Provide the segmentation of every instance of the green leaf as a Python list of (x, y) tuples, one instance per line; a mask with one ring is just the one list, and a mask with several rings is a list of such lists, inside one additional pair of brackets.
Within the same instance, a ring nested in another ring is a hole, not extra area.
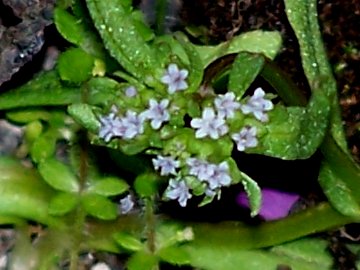
[(103, 196), (95, 194), (84, 194), (81, 199), (82, 204), (86, 212), (90, 215), (99, 219), (104, 220), (115, 220), (118, 214), (118, 210), (116, 204), (112, 203), (110, 200)]
[(68, 107), (68, 113), (73, 117), (75, 121), (82, 125), (83, 127), (92, 132), (97, 133), (100, 127), (100, 123), (93, 111), (94, 107), (84, 103), (76, 103), (78, 104), (73, 104)]
[(157, 69), (158, 65), (154, 50), (147, 44), (143, 36), (139, 33), (137, 28), (131, 15), (131, 10), (123, 5), (122, 0), (101, 1), (91, 0), (87, 0), (87, 6), (94, 23), (102, 38), (106, 48), (108, 49), (110, 53), (127, 71), (137, 78), (143, 81), (146, 77), (154, 73), (154, 69)]
[(214, 247), (210, 245), (195, 245), (191, 243), (185, 247), (191, 257), (191, 265), (206, 270), (216, 270), (220, 269), (233, 270), (243, 269), (262, 270), (277, 270), (279, 265), (285, 265), (289, 267), (293, 270), (312, 270), (317, 269), (330, 270), (332, 265), (332, 260), (326, 249), (326, 242), (322, 241), (305, 241), (299, 244), (295, 242), (290, 244), (274, 248), (269, 250), (243, 250), (223, 245)]
[(280, 33), (276, 32), (268, 32), (260, 30), (256, 31), (248, 32), (234, 37), (230, 40), (226, 42), (221, 43), (215, 46), (196, 46), (197, 49), (202, 59), (203, 64), (204, 68), (217, 59), (225, 55), (234, 53), (238, 53), (244, 51), (252, 53), (263, 54), (272, 60), (281, 49), (281, 42), (282, 42)]
[(327, 95), (330, 101), (332, 111), (331, 116), (331, 133), (344, 152), (348, 152), (347, 145), (341, 118), (341, 112), (337, 96), (337, 89), (336, 82), (333, 76), (331, 68), (327, 58), (327, 54), (324, 47), (321, 36), (320, 28), (318, 24), (317, 4), (317, 0), (306, 0), (302, 1), (292, 0), (285, 0), (285, 8), (288, 19), (298, 39), (300, 49), (302, 64), (305, 74), (313, 91), (317, 89)]
[(260, 145), (255, 148), (249, 148), (245, 152), (262, 154), (283, 159), (304, 159), (309, 157), (314, 154), (324, 139), (327, 129), (330, 110), (329, 102), (326, 96), (320, 91), (314, 91), (309, 103), (306, 108), (300, 107), (284, 107), (277, 105), (269, 114), (269, 122), (265, 127), (267, 132), (260, 140)]
[(264, 56), (256, 54), (252, 54), (245, 52), (240, 52), (235, 59), (232, 66), (229, 76), (228, 91), (232, 91), (235, 92), (238, 99), (242, 98), (247, 89), (248, 89), (255, 79), (260, 73), (264, 65), (265, 61)]
[(75, 17), (65, 10), (61, 8), (55, 8), (54, 13), (54, 21), (57, 29), (62, 36), (68, 41), (77, 45), (80, 45), (86, 37), (85, 38), (85, 33), (80, 20)]
[(157, 269), (158, 260), (155, 255), (150, 254), (143, 251), (141, 251), (136, 253), (131, 256), (127, 263), (127, 269), (130, 270), (153, 270)]
[(34, 140), (31, 146), (30, 153), (32, 160), (36, 163), (38, 163), (46, 159), (51, 157), (55, 154), (56, 148), (56, 142), (58, 138), (58, 131), (55, 129), (50, 128), (50, 129), (43, 133)]
[(71, 82), (76, 83), (80, 83), (85, 81), (92, 76), (92, 71), (94, 67), (94, 61), (95, 61), (94, 57), (90, 55), (81, 49), (79, 48), (71, 48), (61, 54), (58, 60), (58, 68), (59, 74), (62, 80)]
[(109, 103), (107, 102), (114, 102), (118, 94), (120, 88), (120, 84), (116, 81), (112, 79), (105, 77), (94, 77), (89, 80), (86, 84), (85, 91), (84, 95), (87, 102), (92, 105), (104, 105)]
[(119, 232), (114, 235), (114, 238), (117, 243), (118, 244), (122, 247), (130, 251), (138, 251), (144, 249), (144, 245), (143, 244), (139, 239), (132, 235), (128, 233), (124, 232)]
[(61, 191), (68, 192), (79, 192), (79, 185), (77, 177), (73, 173), (68, 166), (53, 158), (48, 159), (40, 163), (38, 168), (41, 175), (48, 184), (54, 188)]
[(78, 202), (78, 197), (77, 195), (73, 193), (69, 193), (61, 192), (54, 196), (50, 202), (49, 207), (49, 214), (59, 216), (61, 216), (66, 214), (73, 210), (76, 206)]
[(95, 183), (91, 184), (87, 190), (89, 191), (87, 192), (94, 193), (99, 195), (108, 196), (112, 196), (121, 194), (128, 190), (129, 186), (124, 180), (116, 177), (114, 177), (108, 176), (110, 177), (106, 177), (99, 179), (97, 179)]
[(323, 162), (319, 174), (318, 180), (326, 196), (335, 209), (344, 215), (358, 217), (360, 217), (360, 210), (359, 199), (350, 187), (340, 178), (333, 171), (328, 163)]
[(175, 246), (170, 246), (161, 249), (155, 253), (160, 257), (160, 259), (163, 261), (167, 262), (171, 264), (178, 265), (190, 264), (190, 256), (186, 250), (179, 248)]
[(0, 160), (0, 216), (7, 216), (23, 218), (36, 221), (44, 224), (58, 226), (62, 225), (61, 221), (52, 217), (48, 213), (48, 207), (53, 191), (49, 186), (45, 184), (38, 173), (33, 169), (27, 168), (21, 165), (21, 163), (12, 159), (1, 157)]
[(249, 203), (252, 217), (256, 216), (259, 212), (261, 207), (262, 197), (261, 189), (260, 188), (256, 182), (243, 172), (240, 172), (242, 177), (241, 182), (243, 186), (249, 200)]
[(156, 194), (157, 192), (157, 185), (158, 177), (156, 174), (152, 173), (143, 173), (136, 177), (134, 184), (134, 188), (137, 194), (141, 197), (150, 197)]
[(38, 120), (42, 120), (47, 121), (50, 119), (51, 113), (48, 111), (43, 110), (36, 108), (28, 108), (20, 110), (10, 111), (6, 113), (6, 116), (9, 120), (20, 123), (27, 123), (32, 122)]
[(33, 80), (18, 88), (4, 93), (0, 95), (0, 110), (10, 109), (20, 107), (37, 106), (41, 106), (45, 105), (49, 106), (58, 105), (66, 105), (72, 103), (80, 102), (81, 98), (80, 92), (78, 88), (66, 87), (62, 85), (56, 71), (50, 71), (48, 72), (38, 74)]

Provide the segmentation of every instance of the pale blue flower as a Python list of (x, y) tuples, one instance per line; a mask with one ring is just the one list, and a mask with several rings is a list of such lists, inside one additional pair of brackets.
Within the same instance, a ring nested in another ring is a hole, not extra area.
[(189, 87), (188, 86), (187, 82), (185, 81), (188, 75), (188, 70), (184, 69), (179, 70), (178, 66), (175, 64), (170, 64), (167, 69), (165, 73), (161, 78), (161, 82), (168, 85), (168, 93), (171, 94), (175, 93), (175, 92), (180, 90), (184, 90)]
[(176, 169), (180, 167), (180, 161), (176, 160), (172, 157), (166, 157), (159, 155), (158, 154), (157, 158), (152, 159), (152, 160), (155, 170), (159, 170), (160, 168), (160, 175), (162, 175), (163, 176), (173, 174), (171, 175), (176, 175)]
[(272, 102), (271, 101), (264, 98), (265, 94), (265, 93), (262, 88), (257, 88), (254, 93), (248, 101), (247, 103), (241, 106), (241, 109), (244, 114), (248, 114), (252, 113), (255, 117), (257, 119), (262, 122), (267, 122), (268, 120), (268, 116), (265, 112), (272, 110), (274, 106)]
[(179, 181), (175, 179), (170, 179), (169, 184), (169, 185), (165, 191), (165, 197), (169, 199), (176, 200), (179, 202), (180, 206), (185, 207), (187, 203), (187, 200), (191, 198), (192, 196), (190, 192), (189, 193), (189, 188), (186, 184), (185, 181), (181, 180)]
[(237, 150), (239, 151), (243, 151), (247, 148), (250, 148), (255, 147), (258, 145), (258, 141), (256, 136), (257, 134), (257, 128), (255, 127), (251, 127), (247, 126), (243, 128), (242, 128), (240, 132), (236, 133), (231, 136), (237, 145)]
[(144, 118), (141, 114), (139, 115), (135, 112), (134, 112), (130, 110), (126, 112), (126, 116), (122, 118), (121, 119), (124, 129), (122, 136), (125, 139), (131, 139), (143, 133), (144, 131)]
[(208, 163), (207, 161), (201, 160), (194, 158), (187, 158), (186, 163), (189, 167), (189, 174), (195, 176), (201, 181), (207, 181), (214, 173), (215, 165)]
[(215, 107), (218, 111), (218, 115), (222, 116), (226, 118), (233, 118), (234, 116), (235, 111), (239, 109), (241, 105), (240, 104), (240, 103), (235, 101), (236, 95), (232, 92), (228, 92), (224, 95), (219, 95), (215, 98), (214, 103)]
[(134, 206), (134, 202), (131, 195), (130, 194), (125, 197), (121, 199), (120, 200), (120, 210), (121, 214), (126, 214), (130, 212), (133, 208)]
[(126, 96), (132, 98), (130, 97), (135, 97), (137, 94), (137, 90), (134, 86), (130, 86), (125, 89), (125, 94)]
[(223, 186), (227, 186), (230, 185), (231, 181), (231, 178), (229, 174), (229, 168), (227, 162), (224, 161), (218, 165), (215, 166), (213, 173), (208, 179), (207, 181), (209, 185), (210, 189), (214, 190)]
[(197, 138), (203, 138), (207, 136), (208, 136), (213, 139), (217, 139), (228, 132), (228, 127), (223, 117), (220, 117), (216, 115), (213, 109), (208, 107), (203, 110), (202, 114), (202, 118), (195, 118), (191, 120), (190, 125), (195, 129), (197, 129), (195, 136)]
[(103, 139), (104, 139), (105, 142), (109, 142), (113, 137), (122, 137), (125, 131), (125, 128), (122, 121), (121, 120), (117, 115), (117, 111), (116, 107), (112, 107), (111, 112), (107, 115), (105, 116), (101, 116), (99, 120), (100, 122), (99, 137)]
[(154, 99), (150, 99), (149, 102), (149, 109), (143, 112), (142, 115), (145, 118), (151, 120), (151, 127), (156, 130), (160, 128), (163, 122), (165, 122), (169, 120), (170, 119), (170, 115), (167, 109), (168, 105), (169, 105), (169, 101), (168, 99), (164, 99), (159, 102), (161, 103), (159, 103)]

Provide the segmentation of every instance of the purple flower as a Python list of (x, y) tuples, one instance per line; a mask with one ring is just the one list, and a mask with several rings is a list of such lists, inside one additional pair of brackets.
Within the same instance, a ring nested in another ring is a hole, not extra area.
[(229, 174), (229, 168), (227, 162), (224, 161), (218, 165), (215, 166), (213, 173), (207, 180), (207, 181), (209, 184), (210, 189), (214, 190), (215, 189), (223, 187), (221, 186), (226, 186), (230, 185), (231, 181), (231, 178)]
[[(298, 200), (300, 196), (296, 194), (288, 193), (272, 189), (266, 188), (262, 188), (262, 202), (260, 211), (259, 216), (266, 220), (273, 220), (280, 219), (287, 216), (292, 207)], [(237, 198), (237, 203), (244, 207), (249, 207), (249, 203), (248, 198), (245, 192), (241, 192)]]
[(144, 128), (143, 126), (144, 122), (144, 118), (141, 114), (139, 115), (134, 112), (130, 110), (126, 112), (126, 116), (122, 118), (121, 119), (124, 128), (123, 135), (122, 135), (124, 139), (131, 139), (143, 133), (144, 132)]
[(234, 112), (239, 109), (241, 105), (240, 104), (239, 102), (234, 101), (236, 96), (233, 92), (229, 92), (224, 95), (219, 95), (215, 98), (214, 103), (219, 115), (220, 115), (226, 118), (233, 118), (234, 116)]
[(130, 86), (125, 89), (125, 94), (126, 96), (132, 98), (130, 97), (135, 97), (137, 94), (137, 90), (134, 86)]
[(162, 99), (159, 104), (155, 99), (150, 99), (149, 102), (149, 109), (143, 112), (141, 115), (147, 119), (151, 119), (151, 126), (154, 130), (159, 129), (163, 122), (165, 122), (169, 120), (170, 119), (170, 115), (167, 109), (167, 108), (169, 104), (169, 100), (167, 99)]
[(208, 107), (203, 110), (202, 114), (202, 118), (195, 118), (191, 120), (190, 124), (192, 128), (197, 129), (195, 136), (197, 138), (203, 138), (207, 136), (208, 136), (213, 139), (217, 139), (228, 132), (228, 127), (223, 117), (216, 115), (213, 109)]
[(168, 93), (171, 94), (175, 93), (175, 92), (180, 90), (184, 90), (189, 87), (188, 86), (187, 82), (185, 81), (188, 75), (188, 70), (184, 69), (179, 70), (178, 66), (175, 64), (170, 64), (167, 69), (167, 70), (161, 79), (161, 82), (168, 85)]
[(249, 126), (242, 128), (240, 132), (233, 134), (232, 134), (231, 138), (234, 140), (237, 145), (238, 152), (239, 151), (243, 151), (247, 148), (256, 147), (258, 143), (258, 141), (256, 137), (257, 131), (256, 127), (247, 127)]
[(162, 175), (163, 176), (173, 174), (171, 175), (176, 175), (176, 168), (179, 168), (180, 166), (180, 161), (176, 160), (172, 157), (166, 157), (159, 155), (158, 154), (157, 158), (152, 159), (153, 164), (155, 169), (156, 170), (160, 169), (160, 175)]
[(189, 188), (183, 180), (178, 181), (177, 179), (170, 179), (169, 184), (165, 192), (165, 197), (169, 199), (175, 200), (177, 199), (179, 203), (182, 207), (185, 207), (187, 203), (187, 200), (191, 198), (192, 196), (190, 192), (189, 193)]
[(125, 128), (120, 118), (116, 115), (117, 113), (117, 108), (113, 106), (110, 113), (109, 114), (105, 116), (101, 116), (99, 120), (100, 122), (99, 137), (103, 139), (104, 139), (105, 142), (109, 142), (113, 137), (119, 137), (123, 136), (125, 129)]
[(128, 195), (122, 199), (120, 199), (120, 210), (121, 214), (126, 214), (130, 212), (133, 208), (134, 206), (134, 202), (131, 195), (130, 194)]
[(262, 88), (257, 88), (254, 93), (248, 101), (247, 103), (241, 106), (241, 109), (244, 114), (247, 114), (252, 113), (255, 117), (257, 119), (262, 122), (267, 122), (268, 120), (268, 115), (265, 113), (273, 109), (273, 104), (271, 101), (264, 98), (265, 94), (265, 93)]
[(188, 158), (186, 162), (186, 163), (189, 167), (189, 174), (195, 176), (201, 181), (206, 181), (214, 174), (215, 166), (214, 164), (211, 164), (206, 161), (201, 160), (194, 158)]

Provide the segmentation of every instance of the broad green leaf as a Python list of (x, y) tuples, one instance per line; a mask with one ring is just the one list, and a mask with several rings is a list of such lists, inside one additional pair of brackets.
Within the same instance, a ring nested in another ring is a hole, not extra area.
[(50, 129), (46, 131), (36, 138), (33, 142), (31, 146), (30, 153), (32, 160), (36, 163), (38, 163), (44, 160), (53, 156), (56, 150), (56, 142), (59, 136), (57, 130), (55, 129), (50, 128)]
[(54, 196), (50, 202), (49, 207), (49, 214), (59, 216), (61, 216), (66, 214), (73, 210), (76, 206), (78, 202), (78, 197), (76, 194), (72, 193), (61, 192)]
[(68, 107), (68, 112), (74, 119), (76, 121), (83, 126), (83, 127), (92, 132), (97, 133), (100, 127), (100, 123), (98, 119), (95, 115), (93, 109), (94, 111), (94, 107), (84, 103), (75, 103), (77, 104), (73, 104)]
[(127, 71), (137, 78), (142, 80), (146, 79), (145, 76), (153, 75), (153, 69), (158, 66), (154, 51), (146, 42), (143, 36), (139, 33), (137, 28), (131, 15), (131, 9), (124, 7), (124, 6), (121, 0), (102, 1), (92, 0), (87, 0), (87, 6), (94, 23), (102, 38), (106, 48), (108, 49), (110, 53)]
[(262, 197), (261, 189), (260, 188), (256, 182), (247, 175), (244, 173), (240, 172), (242, 178), (241, 182), (247, 195), (249, 202), (252, 217), (256, 216), (259, 212), (261, 207)]
[(56, 27), (59, 32), (64, 38), (70, 42), (80, 46), (84, 39), (86, 38), (84, 29), (83, 29), (81, 20), (78, 19), (65, 10), (61, 8), (55, 8), (54, 13), (54, 20)]
[(306, 108), (300, 107), (284, 107), (277, 105), (269, 114), (269, 122), (265, 127), (267, 132), (260, 140), (259, 146), (255, 148), (250, 148), (246, 151), (250, 153), (257, 153), (288, 160), (297, 159), (304, 159), (310, 157), (315, 152), (322, 142), (327, 131), (328, 121), (330, 110), (328, 99), (321, 91), (315, 91), (312, 96), (310, 101)]
[(60, 191), (69, 192), (79, 192), (79, 184), (77, 178), (67, 165), (53, 158), (48, 158), (50, 159), (45, 160), (40, 163), (38, 168), (41, 175), (47, 183), (55, 189)]
[(179, 248), (175, 246), (171, 246), (160, 249), (156, 253), (160, 259), (171, 264), (178, 265), (190, 264), (191, 260), (190, 261), (190, 256), (186, 250)]
[(82, 204), (86, 212), (90, 215), (99, 219), (104, 220), (115, 220), (118, 214), (118, 209), (116, 205), (117, 204), (115, 204), (105, 197), (100, 195), (94, 194), (84, 194), (81, 199)]
[(127, 263), (127, 269), (130, 270), (153, 270), (158, 269), (158, 260), (156, 256), (148, 253), (144, 251), (139, 251), (131, 256)]
[(71, 48), (61, 54), (58, 60), (58, 68), (59, 74), (62, 80), (67, 81), (74, 83), (79, 83), (83, 82), (87, 80), (92, 76), (92, 72), (94, 65), (95, 58), (79, 48)]
[(98, 179), (88, 187), (87, 191), (91, 193), (94, 193), (99, 195), (108, 196), (112, 196), (121, 194), (128, 190), (129, 186), (124, 180), (116, 177), (114, 177), (108, 176), (110, 177), (106, 177), (99, 179)]
[(317, 4), (317, 0), (306, 0), (302, 1), (292, 0), (285, 0), (285, 8), (288, 19), (298, 39), (300, 50), (303, 69), (311, 87), (313, 90), (317, 89), (319, 84), (321, 85), (319, 90), (326, 94), (330, 100), (331, 108), (331, 133), (344, 152), (348, 152), (346, 140), (342, 124), (341, 113), (339, 103), (337, 97), (337, 91), (336, 82), (333, 76), (331, 68), (327, 58), (327, 54), (324, 47), (321, 36), (320, 28), (318, 23)]
[(157, 185), (158, 177), (156, 174), (150, 173), (143, 173), (136, 177), (134, 184), (134, 188), (137, 194), (141, 197), (150, 197), (156, 194), (157, 192)]
[(341, 213), (348, 216), (360, 217), (360, 203), (359, 199), (351, 188), (340, 178), (336, 174), (331, 168), (327, 162), (323, 162), (319, 173), (318, 180), (326, 196), (335, 209)]
[(280, 50), (282, 41), (280, 33), (276, 32), (268, 32), (260, 30), (249, 32), (234, 37), (230, 40), (226, 42), (221, 43), (215, 46), (196, 46), (197, 49), (202, 59), (203, 64), (204, 68), (212, 62), (220, 57), (228, 54), (237, 53), (244, 51), (252, 53), (262, 54), (271, 59), (273, 59)]
[(215, 248), (210, 245), (196, 245), (191, 242), (184, 247), (190, 256), (191, 265), (206, 270), (224, 269), (229, 270), (247, 269), (258, 270), (275, 270), (280, 265), (288, 266), (293, 270), (312, 270), (317, 269), (330, 270), (332, 266), (332, 259), (327, 250), (326, 241), (321, 241), (304, 239), (297, 242), (297, 241), (267, 250), (243, 250), (225, 245), (219, 245)]
[(124, 232), (119, 232), (114, 235), (114, 237), (115, 241), (122, 247), (130, 251), (139, 251), (143, 249), (144, 249), (144, 245), (139, 239), (132, 235), (128, 233)]
[(247, 89), (248, 89), (255, 79), (260, 73), (264, 65), (265, 61), (264, 56), (257, 54), (252, 54), (245, 52), (240, 52), (235, 59), (232, 65), (229, 76), (228, 91), (235, 92), (238, 99), (242, 98)]
[(39, 74), (32, 80), (19, 88), (9, 91), (0, 95), (0, 110), (10, 109), (20, 107), (39, 106), (48, 105), (46, 106), (65, 105), (73, 103), (80, 102), (81, 98), (80, 92), (78, 88), (67, 87), (60, 84), (60, 79), (55, 71), (50, 71), (48, 72)]
[(7, 216), (23, 218), (36, 221), (44, 224), (61, 226), (62, 222), (48, 215), (48, 205), (52, 195), (53, 195), (53, 190), (43, 182), (40, 175), (33, 169), (27, 168), (23, 166), (19, 162), (9, 158), (1, 157), (0, 160), (0, 216)]

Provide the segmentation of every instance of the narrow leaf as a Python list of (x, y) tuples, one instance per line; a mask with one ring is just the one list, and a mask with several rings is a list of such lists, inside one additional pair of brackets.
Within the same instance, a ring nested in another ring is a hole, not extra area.
[(95, 181), (95, 183), (91, 184), (88, 189), (88, 192), (93, 193), (100, 195), (107, 196), (112, 196), (121, 194), (128, 190), (129, 186), (124, 180), (116, 177), (105, 177)]
[(242, 180), (241, 182), (248, 197), (251, 212), (251, 216), (255, 216), (259, 213), (261, 205), (262, 199), (261, 189), (260, 188), (256, 182), (247, 175), (246, 174), (241, 172)]
[(114, 238), (117, 243), (118, 244), (122, 247), (130, 251), (138, 251), (144, 249), (144, 245), (143, 244), (139, 239), (132, 235), (128, 233), (124, 232), (119, 232), (114, 235)]

